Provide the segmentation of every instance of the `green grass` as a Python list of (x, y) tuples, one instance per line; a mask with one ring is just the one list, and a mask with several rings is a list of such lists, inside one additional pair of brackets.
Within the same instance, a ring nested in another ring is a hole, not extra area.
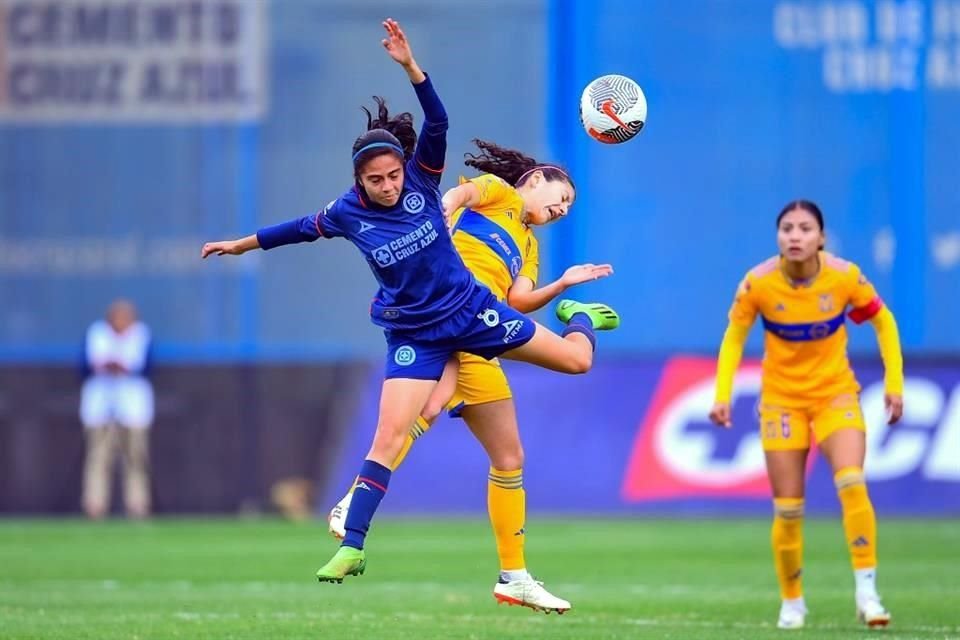
[(563, 616), (547, 616), (517, 607), (496, 606), (491, 594), (497, 566), (490, 533), (484, 520), (379, 520), (369, 541), (367, 574), (338, 585), (316, 583), (313, 573), (336, 548), (320, 523), (301, 525), (271, 520), (159, 520), (147, 523), (111, 522), (96, 524), (73, 520), (0, 520), (0, 638), (127, 639), (150, 638), (332, 638), (344, 640), (411, 638), (477, 639), (730, 638), (848, 638), (960, 638), (960, 580), (960, 538), (957, 521), (881, 521), (881, 589), (895, 625), (882, 633), (862, 631), (854, 621), (852, 579), (838, 521), (809, 521), (806, 526), (806, 595), (811, 611), (805, 631), (779, 633), (774, 627), (779, 602), (768, 547), (768, 524), (765, 520), (531, 519), (528, 530), (528, 563), (553, 592), (572, 601), (575, 609)]

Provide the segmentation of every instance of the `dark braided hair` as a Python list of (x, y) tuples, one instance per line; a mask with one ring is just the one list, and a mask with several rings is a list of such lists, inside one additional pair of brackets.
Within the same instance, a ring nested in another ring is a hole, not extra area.
[[(824, 217), (820, 208), (812, 201), (802, 199), (798, 199), (789, 203), (781, 210), (776, 219), (776, 225), (778, 229), (781, 222), (784, 216), (791, 211), (798, 209), (805, 211), (815, 218), (821, 232), (825, 229)], [(825, 246), (821, 245), (818, 249), (823, 250)]]
[(575, 189), (575, 184), (566, 171), (552, 165), (545, 165), (519, 151), (502, 147), (494, 143), (474, 138), (473, 143), (480, 149), (480, 154), (465, 153), (465, 165), (499, 177), (512, 186), (519, 187), (529, 179), (535, 169), (541, 170), (547, 181), (564, 181), (568, 183)]
[[(377, 96), (373, 96), (377, 105), (376, 116), (366, 107), (361, 107), (367, 116), (367, 131), (356, 139), (352, 149), (354, 160), (355, 173), (359, 173), (360, 168), (373, 158), (386, 153), (400, 153), (390, 146), (398, 147), (402, 154), (404, 161), (409, 160), (413, 155), (417, 139), (417, 134), (413, 124), (413, 117), (411, 113), (406, 112), (390, 117), (384, 98)], [(366, 146), (381, 143), (377, 146), (358, 154)]]

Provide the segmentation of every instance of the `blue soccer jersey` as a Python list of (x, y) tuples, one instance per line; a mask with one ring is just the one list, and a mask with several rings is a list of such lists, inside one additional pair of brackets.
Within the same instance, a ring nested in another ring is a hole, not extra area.
[(318, 213), (257, 231), (260, 247), (266, 249), (297, 242), (313, 241), (320, 237), (344, 237), (357, 247), (368, 263), (380, 286), (371, 308), (372, 322), (389, 330), (410, 331), (438, 324), (459, 310), (474, 294), (478, 286), (455, 249), (444, 222), (439, 186), (446, 148), (447, 116), (429, 78), (414, 87), (426, 116), (413, 157), (406, 163), (401, 197), (396, 205), (388, 208), (373, 203), (355, 186)]

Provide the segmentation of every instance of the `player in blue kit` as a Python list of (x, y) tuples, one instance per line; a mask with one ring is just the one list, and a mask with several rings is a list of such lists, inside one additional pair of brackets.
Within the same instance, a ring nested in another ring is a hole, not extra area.
[[(498, 356), (529, 362), (553, 370), (573, 374), (586, 372), (592, 365), (596, 330), (617, 328), (620, 317), (606, 305), (565, 302), (556, 308), (558, 317), (568, 324), (561, 337), (497, 300), (488, 288), (478, 284), (459, 257), (446, 227), (446, 216), (438, 189), (446, 150), (447, 114), (430, 81), (415, 61), (405, 35), (393, 19), (383, 22), (388, 36), (381, 42), (390, 56), (406, 70), (426, 117), (418, 140), (409, 112), (391, 118), (381, 99), (376, 119), (368, 112), (368, 129), (352, 146), (356, 185), (316, 214), (261, 229), (255, 234), (237, 240), (206, 243), (201, 256), (231, 255), (324, 238), (343, 237), (353, 243), (365, 257), (380, 286), (370, 310), (372, 321), (384, 329), (388, 349), (379, 420), (373, 442), (359, 473), (343, 543), (333, 558), (316, 573), (320, 581), (339, 582), (346, 576), (363, 574), (365, 567), (364, 541), (373, 516), (387, 489), (391, 474), (390, 467), (454, 352), (466, 352), (490, 359)], [(570, 203), (556, 200), (552, 183), (544, 181), (542, 190), (529, 196), (525, 204), (539, 213), (564, 213)]]

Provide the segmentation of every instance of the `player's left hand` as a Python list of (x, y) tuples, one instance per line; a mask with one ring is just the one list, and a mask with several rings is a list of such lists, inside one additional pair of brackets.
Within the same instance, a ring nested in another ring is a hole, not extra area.
[(903, 412), (903, 399), (901, 395), (886, 393), (884, 397), (884, 402), (889, 425), (895, 424), (901, 419)]
[(391, 58), (404, 67), (410, 66), (413, 62), (413, 57), (410, 45), (404, 33), (396, 20), (389, 18), (382, 23), (387, 33), (387, 37), (382, 40), (382, 44)]
[(208, 256), (215, 255), (219, 256), (226, 255), (242, 255), (245, 251), (238, 242), (232, 241), (218, 241), (214, 242), (209, 242), (204, 244), (201, 250), (201, 258), (205, 260)]
[(713, 405), (709, 414), (709, 418), (714, 424), (728, 429), (732, 427), (731, 414), (731, 408), (730, 403), (718, 402)]
[(597, 265), (589, 263), (587, 264), (571, 266), (566, 270), (561, 278), (561, 283), (566, 287), (570, 287), (582, 283), (597, 280), (608, 276), (613, 273), (613, 267), (609, 264), (603, 264)]

